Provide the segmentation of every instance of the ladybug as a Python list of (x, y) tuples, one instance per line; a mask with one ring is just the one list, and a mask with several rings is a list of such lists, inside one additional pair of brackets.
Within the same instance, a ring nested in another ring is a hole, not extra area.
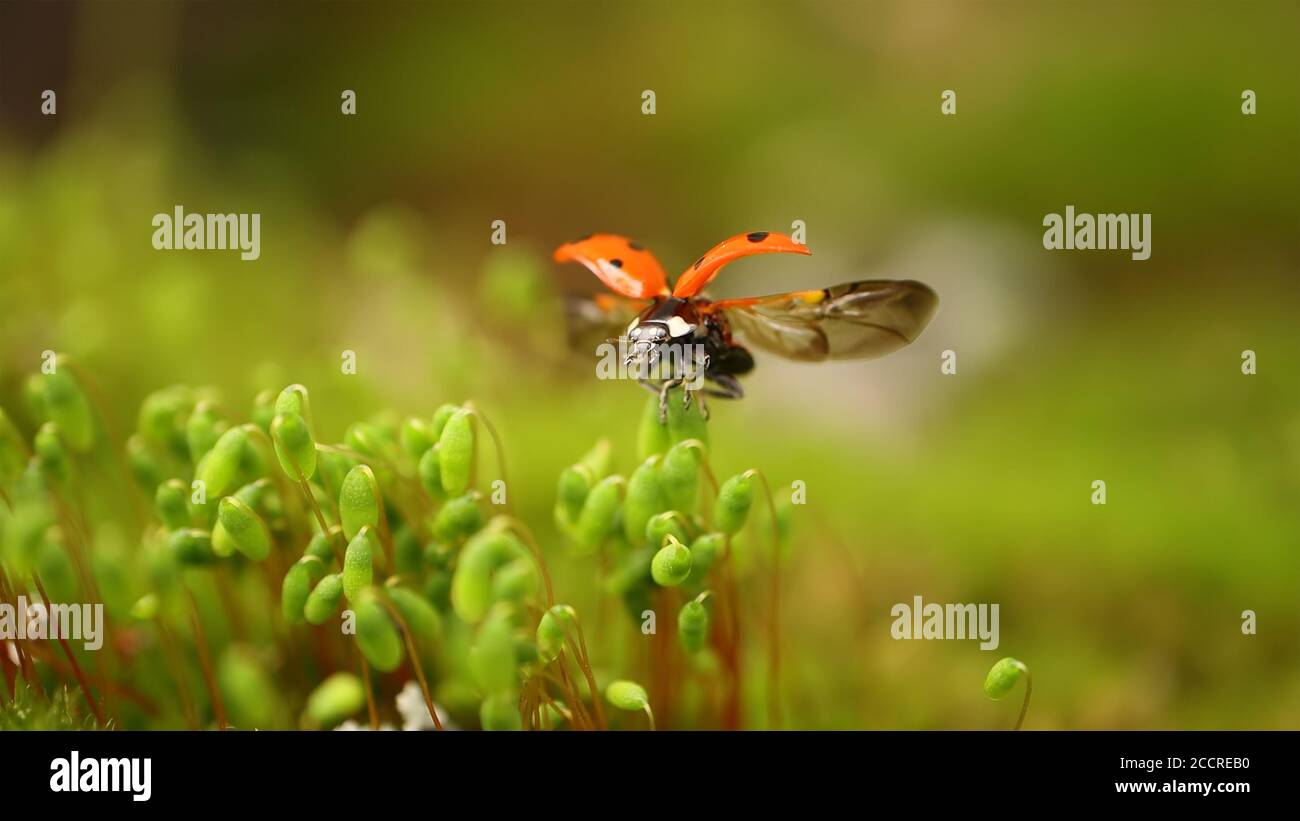
[[(736, 399), (745, 395), (738, 378), (753, 370), (754, 361), (749, 349), (734, 339), (738, 333), (748, 345), (795, 360), (811, 362), (871, 358), (886, 354), (913, 342), (931, 319), (938, 301), (933, 289), (912, 280), (863, 280), (821, 289), (712, 301), (701, 292), (726, 264), (742, 257), (766, 253), (812, 254), (806, 246), (780, 233), (760, 231), (732, 236), (705, 253), (680, 275), (670, 289), (663, 267), (649, 250), (623, 236), (594, 233), (558, 247), (554, 253), (555, 262), (580, 262), (617, 295), (601, 294), (590, 300), (570, 300), (567, 307), (572, 331), (599, 330), (611, 341), (617, 336), (628, 352), (624, 363), (642, 366), (660, 361), (672, 348), (689, 346), (701, 355), (684, 361), (700, 365), (700, 379), (692, 379), (689, 367), (637, 381), (658, 394), (660, 421), (666, 421), (669, 390), (682, 385), (684, 406), (689, 407), (693, 394)], [(707, 418), (707, 409), (701, 398), (701, 409)]]

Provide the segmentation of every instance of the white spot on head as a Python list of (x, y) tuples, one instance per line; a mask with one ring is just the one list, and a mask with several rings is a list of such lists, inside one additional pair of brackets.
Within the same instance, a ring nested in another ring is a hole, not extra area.
[(672, 316), (667, 321), (667, 327), (671, 338), (679, 338), (694, 334), (695, 326), (688, 323), (679, 316)]

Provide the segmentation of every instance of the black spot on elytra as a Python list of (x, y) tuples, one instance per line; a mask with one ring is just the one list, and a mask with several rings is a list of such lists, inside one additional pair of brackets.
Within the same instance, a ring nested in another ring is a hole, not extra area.
[(693, 270), (698, 269), (704, 260), (704, 257), (700, 257), (693, 265)]
[(644, 250), (643, 246), (633, 241), (628, 241), (628, 246), (631, 250), (640, 252)]
[(747, 240), (752, 243), (758, 243), (763, 241), (769, 236), (769, 232), (763, 231), (761, 232), (753, 232), (746, 235)]
[(617, 268), (622, 268), (624, 262), (620, 259), (615, 258), (608, 261), (613, 266)]

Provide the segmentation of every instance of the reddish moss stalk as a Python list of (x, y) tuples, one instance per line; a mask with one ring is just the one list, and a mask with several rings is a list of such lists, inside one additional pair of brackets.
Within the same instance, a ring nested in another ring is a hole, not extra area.
[(224, 704), (216, 681), (208, 651), (207, 638), (200, 621), (198, 604), (192, 592), (187, 590), (191, 607), (191, 619), (196, 649), (206, 684), (208, 688), (216, 720), (219, 730), (227, 730), (227, 724)]
[[(98, 703), (93, 695), (77, 660), (65, 638), (60, 634), (57, 639), (68, 659), (70, 665), (87, 703), (100, 726), (105, 726), (105, 717)], [(47, 616), (51, 611), (51, 603), (38, 574), (33, 570), (32, 578), (45, 604)]]
[(443, 728), (432, 700), (430, 692), (422, 665), (419, 658), (418, 649), (414, 641), (413, 635), (408, 625), (394, 605), (386, 599), (382, 599), (382, 604), (401, 629), (412, 666), (416, 674), (419, 686), (429, 714), (437, 730), (441, 731)]

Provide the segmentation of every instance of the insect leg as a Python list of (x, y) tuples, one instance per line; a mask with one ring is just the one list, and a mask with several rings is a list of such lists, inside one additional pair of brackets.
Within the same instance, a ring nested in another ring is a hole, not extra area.
[(698, 400), (700, 405), (701, 412), (706, 420), (708, 419), (708, 411), (705, 401), (704, 396), (708, 391), (702, 384), (692, 388), (690, 381), (684, 381), (682, 386), (683, 388), (683, 411), (689, 410), (693, 399), (699, 394)]
[(743, 388), (738, 380), (730, 374), (714, 373), (708, 378), (715, 383), (717, 387), (707, 387), (702, 389), (704, 394), (721, 398), (736, 399), (743, 398), (744, 394)]
[(681, 384), (683, 380), (679, 379), (673, 379), (665, 380), (659, 390), (659, 419), (661, 424), (667, 424), (668, 404), (668, 394), (671, 389)]
[[(709, 421), (710, 415), (709, 409), (705, 397), (708, 390), (701, 388), (689, 393), (700, 393), (698, 400), (700, 411), (702, 416), (705, 421)], [(689, 395), (687, 399), (687, 407), (689, 407)]]

